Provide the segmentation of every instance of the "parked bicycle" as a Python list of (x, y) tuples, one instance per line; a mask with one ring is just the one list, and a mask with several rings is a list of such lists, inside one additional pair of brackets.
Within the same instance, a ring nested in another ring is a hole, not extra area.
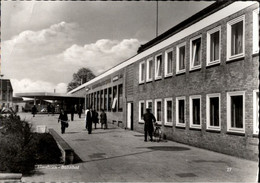
[(162, 133), (161, 128), (159, 124), (155, 123), (154, 134), (154, 141), (159, 142), (162, 140)]

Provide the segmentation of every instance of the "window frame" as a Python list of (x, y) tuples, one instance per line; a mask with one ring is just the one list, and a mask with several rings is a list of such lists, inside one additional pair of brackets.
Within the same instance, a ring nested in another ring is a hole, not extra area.
[[(245, 55), (245, 15), (241, 15), (243, 16), (240, 16), (227, 22), (227, 53), (226, 51), (227, 55), (227, 61), (230, 61), (235, 59), (244, 57)], [(243, 38), (242, 53), (237, 54), (235, 55), (231, 55), (231, 50), (232, 52), (231, 45), (231, 37), (232, 25), (236, 24), (237, 23), (241, 22), (242, 20), (243, 24)]]
[[(258, 135), (259, 133), (259, 90), (253, 90), (253, 133), (254, 135)], [(258, 94), (258, 101), (257, 98), (257, 92)]]
[[(181, 97), (176, 97), (176, 107), (175, 105), (176, 109), (176, 126), (181, 127), (185, 127), (186, 125), (186, 97), (184, 96), (179, 96)], [(179, 102), (180, 100), (184, 100), (184, 123), (180, 123), (179, 120)]]
[(160, 122), (157, 118), (157, 102), (161, 102), (161, 114), (162, 112), (163, 110), (162, 111), (163, 104), (162, 103), (162, 99), (155, 99), (154, 104), (154, 112), (157, 124), (160, 124), (161, 126), (162, 122), (163, 115), (162, 113), (161, 115), (161, 120)]
[(151, 74), (151, 78), (149, 78), (150, 71), (149, 70), (151, 61), (153, 64), (153, 58), (151, 57), (149, 58), (148, 58), (146, 62), (147, 63), (146, 66), (147, 64), (146, 70), (146, 74), (147, 72), (146, 77), (146, 82), (149, 82), (153, 80), (153, 66), (152, 64)]
[[(245, 91), (237, 91), (233, 92), (227, 92), (227, 132), (244, 133), (245, 133)], [(233, 96), (243, 96), (243, 120), (242, 118), (243, 122), (243, 128), (241, 129), (242, 128), (237, 128), (231, 127), (231, 98)]]
[[(124, 92), (123, 88), (123, 84), (119, 84), (118, 87), (118, 111), (121, 112), (123, 111), (123, 102), (124, 104), (123, 99), (123, 90)], [(121, 90), (122, 93), (120, 93), (120, 88)]]
[[(190, 128), (199, 129), (201, 129), (202, 125), (202, 114), (201, 116), (202, 112), (201, 99), (201, 95), (193, 95), (189, 97), (190, 101), (189, 100), (190, 106)], [(193, 124), (193, 99), (200, 99), (200, 123), (199, 125), (195, 124)]]
[[(164, 71), (164, 75), (165, 77), (169, 77), (173, 75), (173, 48), (170, 48), (165, 51), (164, 64), (165, 64)], [(172, 52), (172, 62), (171, 71), (172, 72), (168, 73), (168, 60), (169, 62), (168, 57), (168, 53), (171, 52)]]
[(252, 13), (253, 13), (253, 54), (255, 54), (259, 53), (259, 8), (255, 9)]
[[(219, 27), (216, 27), (212, 29), (207, 32), (207, 59), (206, 63), (208, 67), (209, 66), (217, 64), (221, 62), (221, 26), (217, 26)], [(211, 35), (217, 32), (218, 32), (219, 32), (219, 59), (217, 60), (211, 61)]]
[(146, 108), (150, 107), (148, 105), (149, 101), (150, 102), (152, 103), (152, 107), (151, 111), (153, 114), (154, 110), (153, 112), (154, 107), (153, 104), (153, 100), (146, 100)]
[[(143, 61), (139, 63), (139, 84), (141, 84), (145, 82), (145, 77), (146, 79), (145, 72), (145, 61)], [(144, 66), (144, 70), (143, 71), (144, 73), (142, 73), (142, 65)], [(142, 81), (142, 78), (143, 74), (144, 74), (144, 77)]]
[[(164, 101), (164, 125), (169, 126), (173, 126), (173, 99), (171, 98), (165, 98)], [(171, 101), (172, 105), (171, 116), (172, 114), (172, 121), (171, 122), (167, 121), (167, 102), (170, 101)]]
[[(202, 36), (201, 34), (199, 35), (194, 37), (190, 39), (190, 71), (196, 70), (201, 68), (203, 56), (202, 55)], [(193, 54), (192, 55), (193, 49), (192, 50), (193, 46), (193, 41), (199, 39), (201, 40), (200, 53), (201, 57), (200, 64), (195, 66), (192, 66)]]
[[(138, 112), (139, 110), (138, 119), (139, 123), (144, 123), (144, 120), (142, 119), (141, 112), (141, 103), (143, 103), (144, 109), (142, 110), (145, 110), (145, 101), (144, 100), (140, 100), (139, 103)], [(145, 111), (142, 112), (145, 113)]]
[[(184, 42), (176, 46), (176, 74), (178, 74), (185, 73), (186, 71), (186, 42)], [(184, 46), (185, 53), (184, 62), (184, 69), (180, 70), (179, 67), (179, 62), (180, 62), (179, 58), (180, 52), (180, 48), (182, 47)]]
[[(219, 93), (215, 93), (211, 94), (207, 94), (206, 97), (206, 120), (207, 130), (211, 130), (220, 131), (221, 129), (221, 94)], [(218, 98), (219, 100), (219, 126), (211, 126), (210, 123), (210, 98)]]
[[(163, 75), (162, 77), (163, 73), (163, 56), (161, 52), (159, 55), (158, 53), (155, 57), (155, 68), (154, 66), (155, 70), (155, 75), (154, 73), (155, 80), (157, 80), (162, 79)], [(157, 57), (161, 56), (161, 75), (160, 76), (156, 75), (158, 74), (156, 71), (158, 66), (157, 65), (157, 60), (158, 62)]]

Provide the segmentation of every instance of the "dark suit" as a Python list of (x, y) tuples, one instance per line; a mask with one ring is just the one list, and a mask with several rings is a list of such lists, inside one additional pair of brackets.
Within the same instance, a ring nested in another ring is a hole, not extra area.
[(86, 117), (86, 128), (88, 129), (88, 133), (91, 134), (92, 130), (92, 126), (93, 118), (92, 116), (94, 115), (92, 114), (93, 112), (92, 111), (88, 111)]
[(153, 114), (151, 113), (145, 113), (143, 117), (143, 118), (145, 122), (144, 129), (145, 135), (145, 139), (143, 140), (147, 141), (147, 132), (149, 135), (152, 142), (153, 139), (153, 130), (154, 132), (153, 122), (156, 122), (156, 120)]

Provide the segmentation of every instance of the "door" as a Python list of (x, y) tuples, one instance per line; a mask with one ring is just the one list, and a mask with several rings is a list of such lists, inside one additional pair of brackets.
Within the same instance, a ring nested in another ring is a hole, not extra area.
[(133, 130), (133, 103), (129, 102), (128, 104), (127, 102), (127, 129), (129, 129)]

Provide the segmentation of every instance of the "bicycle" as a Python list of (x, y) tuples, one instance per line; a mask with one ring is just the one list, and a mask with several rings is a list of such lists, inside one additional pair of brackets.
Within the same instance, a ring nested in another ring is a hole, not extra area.
[(162, 140), (162, 134), (161, 127), (157, 124), (155, 124), (155, 129), (153, 134), (154, 136), (154, 140), (158, 142)]

